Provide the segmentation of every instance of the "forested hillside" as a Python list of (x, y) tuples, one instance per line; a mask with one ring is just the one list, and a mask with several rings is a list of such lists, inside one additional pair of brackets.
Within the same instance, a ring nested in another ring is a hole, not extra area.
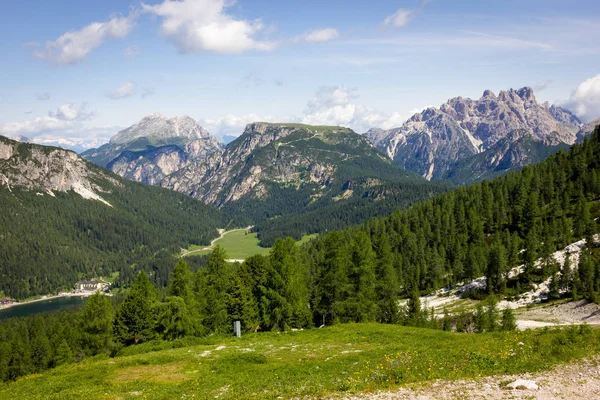
[[(0, 160), (0, 172), (3, 179), (0, 185), (0, 277), (0, 290), (7, 296), (19, 299), (56, 292), (60, 289), (71, 289), (78, 279), (121, 273), (116, 285), (129, 285), (130, 276), (141, 269), (151, 272), (157, 283), (167, 284), (168, 274), (181, 247), (186, 247), (190, 244), (206, 244), (217, 235), (217, 228), (227, 224), (217, 209), (178, 193), (125, 180), (114, 174), (81, 160), (73, 153), (60, 149), (20, 143), (3, 139), (2, 143), (15, 150), (11, 156)], [(75, 189), (86, 195), (93, 189), (100, 193), (102, 201), (83, 198)], [(65, 181), (72, 182), (71, 186), (61, 188)], [(48, 158), (41, 161), (41, 153), (49, 154)]]
[[(385, 218), (371, 220), (362, 226), (324, 235), (311, 243), (307, 249), (314, 274), (317, 293), (320, 285), (330, 285), (324, 292), (330, 296), (327, 314), (341, 318), (336, 309), (352, 298), (365, 306), (364, 287), (369, 288), (373, 302), (393, 304), (393, 299), (417, 291), (427, 292), (468, 279), (485, 275), (488, 279), (488, 292), (515, 294), (527, 289), (528, 284), (562, 271), (561, 287), (569, 292), (594, 298), (600, 290), (600, 264), (592, 251), (592, 235), (598, 231), (597, 218), (600, 214), (600, 128), (596, 128), (593, 135), (567, 152), (560, 152), (539, 164), (491, 181), (460, 188)], [(583, 237), (589, 240), (575, 274), (574, 267), (556, 265), (550, 254)], [(523, 275), (508, 280), (508, 271), (521, 264), (525, 265)], [(359, 264), (352, 255), (358, 245), (367, 261)], [(533, 264), (541, 257), (544, 261), (540, 270)], [(371, 283), (365, 286), (364, 279)], [(336, 279), (323, 279), (330, 276)]]

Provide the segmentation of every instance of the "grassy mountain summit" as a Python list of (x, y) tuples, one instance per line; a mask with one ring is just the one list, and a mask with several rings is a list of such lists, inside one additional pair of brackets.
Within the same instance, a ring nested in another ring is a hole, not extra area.
[(218, 210), (179, 193), (126, 180), (111, 172), (89, 163), (70, 151), (38, 145), (19, 143), (0, 136), (0, 198), (3, 206), (0, 215), (0, 276), (0, 288), (6, 295), (16, 298), (25, 298), (54, 292), (60, 288), (71, 288), (75, 281), (85, 277), (106, 276), (118, 271), (124, 284), (130, 277), (139, 268), (154, 271), (156, 279), (166, 281), (173, 261), (173, 254), (190, 244), (206, 244), (217, 235), (217, 228), (224, 225)]

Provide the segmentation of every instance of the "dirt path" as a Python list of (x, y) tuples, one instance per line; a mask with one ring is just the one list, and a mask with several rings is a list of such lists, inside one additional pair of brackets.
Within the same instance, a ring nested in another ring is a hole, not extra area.
[[(406, 387), (395, 391), (361, 395), (353, 397), (343, 397), (337, 398), (346, 400), (363, 399), (379, 400), (390, 399), (417, 399), (421, 400), (432, 399), (537, 399), (543, 400), (558, 399), (600, 399), (600, 357), (595, 357), (590, 359), (567, 365), (560, 366), (550, 371), (528, 374), (505, 376), (507, 375), (489, 377), (472, 380), (450, 381), (438, 381)], [(537, 390), (506, 389), (506, 385), (518, 379), (533, 380), (538, 386)]]

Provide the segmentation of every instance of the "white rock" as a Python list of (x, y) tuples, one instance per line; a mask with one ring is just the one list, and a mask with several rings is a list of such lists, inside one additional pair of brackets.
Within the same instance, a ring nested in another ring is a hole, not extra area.
[(521, 379), (517, 379), (517, 380), (507, 385), (506, 387), (512, 389), (533, 390), (538, 390), (538, 386), (534, 381)]

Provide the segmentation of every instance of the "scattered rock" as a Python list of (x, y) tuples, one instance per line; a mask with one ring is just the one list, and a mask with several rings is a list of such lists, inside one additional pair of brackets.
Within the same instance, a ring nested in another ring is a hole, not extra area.
[(518, 379), (513, 382), (507, 385), (506, 387), (511, 389), (530, 390), (538, 390), (538, 386), (534, 381), (521, 379)]

